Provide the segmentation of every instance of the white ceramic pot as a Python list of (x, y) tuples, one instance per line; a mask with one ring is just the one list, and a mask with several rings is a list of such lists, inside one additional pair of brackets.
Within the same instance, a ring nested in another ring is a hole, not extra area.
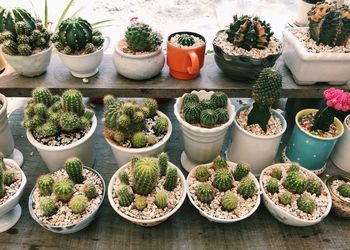
[(4, 159), (4, 161), (5, 165), (10, 166), (20, 172), (21, 176), (21, 184), (19, 188), (15, 194), (7, 200), (4, 204), (0, 205), (0, 233), (5, 231), (9, 229), (16, 224), (19, 219), (21, 215), (21, 210), (22, 212), (20, 205), (18, 204), (23, 193), (27, 180), (25, 175), (18, 164), (14, 161), (10, 159)]
[(8, 158), (12, 153), (14, 149), (14, 141), (8, 123), (7, 113), (7, 109), (8, 103), (6, 98), (4, 95), (0, 94), (0, 102), (1, 102), (3, 106), (0, 110), (0, 152), (4, 153), (5, 158)]
[[(278, 150), (283, 133), (286, 131), (287, 125), (286, 121), (283, 116), (279, 113), (273, 109), (273, 114), (279, 118), (281, 122), (282, 126), (282, 131), (276, 135), (270, 136), (261, 136), (250, 133), (239, 126), (236, 119), (234, 119), (234, 123), (231, 142), (230, 146), (227, 152), (227, 157), (230, 161), (237, 162), (245, 162), (251, 165), (251, 171), (254, 175), (259, 176), (263, 168), (272, 164), (273, 163)], [(247, 108), (247, 106), (243, 106), (236, 112), (238, 113), (243, 110)]]
[(82, 220), (77, 223), (65, 226), (53, 226), (45, 224), (45, 223), (38, 218), (33, 209), (33, 194), (36, 187), (35, 185), (29, 197), (28, 204), (30, 214), (35, 221), (41, 226), (46, 229), (52, 232), (62, 234), (71, 234), (79, 231), (83, 229), (89, 225), (96, 217), (99, 209), (103, 202), (105, 195), (106, 191), (106, 187), (105, 182), (102, 176), (95, 170), (88, 167), (84, 166), (84, 168), (89, 170), (97, 175), (100, 179), (102, 183), (103, 189), (103, 191), (101, 201), (93, 212), (84, 219)]
[(87, 166), (93, 166), (95, 158), (95, 151), (94, 147), (95, 141), (95, 136), (94, 136), (97, 125), (97, 120), (94, 114), (91, 127), (87, 134), (82, 138), (77, 141), (65, 146), (50, 146), (44, 145), (38, 142), (33, 136), (29, 129), (26, 134), (29, 141), (38, 151), (41, 157), (50, 171), (53, 172), (63, 168), (65, 162), (68, 158), (73, 157), (77, 157)]
[(49, 48), (33, 55), (27, 56), (15, 56), (4, 53), (3, 54), (6, 60), (14, 69), (18, 74), (29, 77), (33, 77), (38, 76), (45, 72), (50, 62), (53, 46), (52, 44)]
[(328, 202), (326, 210), (322, 216), (317, 219), (313, 220), (308, 220), (302, 219), (291, 214), (286, 211), (282, 208), (277, 205), (269, 198), (264, 189), (263, 184), (263, 178), (264, 172), (271, 168), (278, 166), (287, 166), (291, 163), (281, 163), (279, 164), (275, 164), (268, 167), (263, 170), (260, 176), (260, 183), (263, 202), (265, 206), (274, 218), (283, 223), (287, 225), (302, 227), (314, 225), (322, 221), (329, 213), (331, 209), (332, 205), (332, 200), (331, 196), (327, 187), (323, 182), (317, 175), (310, 171), (306, 169), (301, 167), (301, 169), (307, 171), (312, 178), (319, 180), (327, 194), (328, 197), (327, 202)]
[(57, 52), (61, 60), (65, 67), (66, 67), (70, 70), (72, 75), (78, 78), (87, 78), (93, 76), (98, 73), (100, 64), (101, 64), (105, 50), (108, 48), (110, 41), (109, 37), (104, 37), (105, 41), (103, 47), (96, 51), (92, 53), (83, 55), (70, 55), (64, 54), (58, 51)]
[(127, 168), (128, 168), (131, 163), (132, 162), (128, 162), (117, 170), (110, 180), (108, 188), (108, 198), (109, 202), (112, 207), (120, 216), (129, 221), (135, 224), (146, 227), (151, 227), (160, 224), (165, 221), (177, 211), (182, 205), (185, 200), (187, 191), (186, 181), (184, 176), (180, 170), (172, 163), (168, 161), (168, 166), (171, 167), (175, 167), (177, 170), (177, 174), (181, 182), (182, 188), (182, 192), (181, 197), (178, 204), (168, 213), (163, 216), (156, 218), (147, 220), (139, 219), (134, 218), (127, 215), (120, 211), (118, 207), (116, 205), (113, 198), (113, 191), (116, 180), (118, 177), (120, 172)]
[(294, 16), (294, 21), (296, 25), (301, 26), (307, 26), (309, 21), (308, 20), (308, 13), (314, 5), (315, 4), (308, 3), (303, 0), (298, 0), (297, 3), (298, 7), (297, 8), (297, 12), (295, 18)]
[[(287, 66), (290, 70), (296, 83), (300, 85), (311, 85), (320, 82), (327, 82), (331, 85), (340, 85), (345, 83), (350, 80), (350, 53), (312, 53), (307, 51), (299, 40), (286, 28), (283, 32), (283, 58)], [(305, 29), (303, 28), (292, 28), (295, 29)]]
[(120, 74), (127, 78), (135, 80), (144, 80), (149, 79), (159, 74), (160, 74), (165, 62), (165, 58), (161, 47), (158, 48), (158, 50), (146, 54), (138, 55), (127, 54), (120, 50), (119, 45), (123, 40), (120, 40), (115, 47), (113, 55), (113, 61), (116, 71)]
[[(188, 172), (198, 164), (213, 162), (211, 161), (220, 154), (224, 141), (226, 133), (229, 127), (233, 121), (235, 116), (235, 108), (228, 99), (227, 107), (229, 115), (229, 121), (222, 125), (214, 128), (203, 128), (191, 125), (184, 120), (181, 116), (181, 110), (183, 97), (187, 94), (185, 94), (181, 97), (177, 98), (176, 102), (174, 106), (174, 112), (177, 119), (180, 124), (180, 127), (182, 131), (183, 140), (184, 144), (184, 151), (181, 156), (181, 161), (182, 165)], [(192, 91), (191, 93), (197, 94), (200, 100), (209, 99), (214, 92), (212, 91), (208, 92), (203, 90), (199, 91)]]
[(166, 117), (168, 121), (168, 130), (166, 134), (161, 141), (149, 147), (141, 148), (127, 148), (117, 145), (115, 142), (110, 139), (105, 137), (105, 139), (110, 146), (118, 167), (119, 167), (125, 164), (130, 161), (133, 155), (137, 155), (142, 157), (151, 156), (156, 156), (160, 154), (160, 153), (164, 151), (166, 144), (170, 137), (172, 132), (172, 125), (170, 119), (163, 113), (159, 111), (156, 112), (160, 116)]
[(346, 123), (346, 119), (350, 120), (350, 115), (348, 115), (344, 120), (344, 133), (337, 143), (332, 153), (331, 158), (332, 162), (339, 168), (346, 172), (350, 173), (350, 128)]

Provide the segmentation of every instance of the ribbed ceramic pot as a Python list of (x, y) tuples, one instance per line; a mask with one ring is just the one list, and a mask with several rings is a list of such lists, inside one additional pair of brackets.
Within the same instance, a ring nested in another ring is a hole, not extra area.
[(339, 133), (338, 136), (330, 138), (323, 138), (312, 134), (304, 130), (298, 122), (301, 117), (310, 113), (314, 114), (319, 110), (315, 109), (305, 109), (299, 112), (298, 112), (295, 118), (295, 125), (291, 136), (288, 142), (283, 159), (286, 163), (287, 161), (298, 162), (302, 166), (307, 169), (312, 171), (317, 174), (323, 173), (327, 161), (330, 156), (333, 149), (338, 139), (343, 135), (344, 129), (342, 124), (339, 119), (335, 118), (334, 122), (337, 129)]
[(8, 124), (7, 109), (8, 103), (6, 98), (4, 95), (0, 94), (0, 102), (2, 103), (2, 107), (0, 110), (0, 153), (1, 151), (4, 155), (6, 159), (7, 158), (11, 155), (14, 150), (14, 140), (12, 135)]

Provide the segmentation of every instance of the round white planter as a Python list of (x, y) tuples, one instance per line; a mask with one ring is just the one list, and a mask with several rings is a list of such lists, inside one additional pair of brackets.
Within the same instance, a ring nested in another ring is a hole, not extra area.
[(33, 55), (27, 56), (14, 56), (3, 53), (4, 56), (6, 60), (14, 69), (18, 74), (29, 77), (34, 77), (40, 75), (45, 72), (50, 62), (53, 46), (52, 44), (49, 48)]
[(4, 159), (5, 165), (9, 165), (12, 167), (16, 168), (16, 170), (20, 172), (21, 176), (21, 184), (19, 188), (15, 194), (7, 200), (4, 204), (0, 205), (0, 233), (5, 231), (9, 229), (16, 224), (19, 219), (21, 215), (21, 210), (22, 212), (20, 205), (18, 204), (23, 193), (27, 180), (25, 175), (18, 164), (14, 161), (10, 159)]
[(112, 207), (120, 216), (129, 221), (138, 225), (146, 227), (150, 227), (155, 226), (165, 221), (177, 211), (182, 205), (185, 200), (187, 191), (186, 189), (187, 187), (185, 178), (181, 171), (172, 163), (168, 161), (168, 166), (171, 167), (175, 167), (177, 170), (177, 174), (181, 182), (182, 188), (182, 192), (180, 200), (176, 206), (170, 212), (163, 216), (156, 218), (147, 220), (137, 219), (129, 216), (120, 211), (118, 207), (116, 205), (113, 198), (113, 191), (115, 184), (116, 180), (118, 177), (120, 172), (127, 168), (132, 163), (128, 162), (117, 170), (110, 180), (108, 188), (108, 198), (109, 202)]
[(86, 166), (92, 167), (94, 163), (95, 157), (95, 151), (94, 147), (95, 141), (94, 135), (97, 125), (97, 120), (95, 115), (92, 120), (92, 124), (90, 129), (86, 135), (82, 138), (75, 142), (68, 145), (62, 146), (50, 146), (44, 145), (38, 142), (33, 136), (29, 129), (26, 134), (29, 141), (38, 151), (41, 157), (50, 171), (51, 172), (61, 169), (64, 165), (64, 163), (68, 158), (73, 157), (78, 157), (84, 164)]
[(165, 62), (165, 57), (160, 46), (157, 51), (151, 52), (146, 54), (138, 55), (127, 54), (120, 50), (119, 45), (123, 40), (120, 40), (116, 45), (114, 50), (113, 57), (113, 61), (116, 71), (120, 74), (127, 78), (135, 80), (144, 80), (149, 79), (159, 74), (160, 74)]
[[(273, 114), (277, 116), (280, 120), (282, 125), (282, 131), (276, 135), (270, 136), (260, 136), (250, 133), (239, 126), (236, 119), (234, 119), (234, 123), (232, 135), (231, 144), (227, 152), (227, 156), (230, 161), (237, 162), (245, 162), (251, 165), (251, 171), (254, 175), (258, 176), (265, 167), (272, 164), (277, 153), (283, 133), (286, 131), (287, 125), (286, 121), (283, 116), (279, 113), (273, 109)], [(237, 110), (237, 113), (244, 109), (248, 106), (244, 106)]]
[(160, 116), (166, 117), (168, 121), (168, 130), (166, 134), (161, 141), (149, 147), (141, 148), (126, 148), (118, 145), (113, 141), (110, 139), (105, 137), (105, 139), (110, 146), (118, 167), (119, 167), (125, 164), (131, 160), (133, 155), (137, 155), (142, 157), (151, 156), (156, 156), (160, 154), (160, 153), (164, 151), (166, 144), (170, 137), (172, 132), (172, 125), (170, 119), (163, 113), (157, 110), (157, 114)]
[[(203, 128), (192, 125), (188, 123), (181, 117), (181, 113), (182, 101), (185, 94), (181, 97), (177, 98), (176, 102), (174, 106), (174, 112), (177, 119), (180, 124), (180, 127), (182, 131), (184, 146), (184, 151), (181, 156), (181, 162), (186, 171), (191, 171), (195, 166), (199, 164), (212, 162), (213, 159), (220, 154), (224, 141), (226, 133), (229, 127), (233, 121), (235, 116), (235, 108), (228, 99), (227, 107), (229, 115), (229, 121), (222, 125), (214, 128)], [(192, 91), (191, 93), (197, 94), (200, 100), (209, 99), (214, 92), (212, 91), (208, 92), (203, 90), (199, 91)]]
[(332, 153), (331, 158), (332, 162), (339, 168), (349, 173), (350, 173), (350, 129), (348, 125), (346, 124), (346, 120), (349, 119), (350, 121), (350, 115), (348, 115), (344, 120), (344, 133), (337, 143)]
[(332, 200), (331, 196), (327, 187), (319, 177), (311, 171), (301, 167), (302, 169), (306, 171), (314, 178), (320, 181), (323, 187), (326, 191), (328, 196), (328, 202), (326, 210), (322, 216), (315, 220), (305, 220), (295, 216), (289, 213), (282, 208), (277, 205), (269, 198), (264, 189), (263, 184), (263, 177), (264, 173), (267, 169), (272, 168), (278, 166), (283, 166), (290, 165), (290, 163), (279, 163), (281, 164), (276, 164), (269, 166), (263, 170), (260, 176), (260, 183), (263, 202), (265, 206), (274, 218), (283, 223), (287, 225), (302, 227), (314, 225), (322, 221), (329, 213), (331, 209), (332, 205)]

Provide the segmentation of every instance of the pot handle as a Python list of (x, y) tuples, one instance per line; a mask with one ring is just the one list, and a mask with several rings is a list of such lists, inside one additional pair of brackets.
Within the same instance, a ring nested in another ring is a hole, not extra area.
[(197, 54), (193, 51), (189, 51), (188, 54), (190, 56), (191, 62), (192, 65), (188, 67), (187, 68), (187, 72), (192, 75), (194, 75), (198, 73), (199, 71), (199, 59)]
[(104, 39), (103, 49), (105, 52), (106, 48), (107, 50), (110, 44), (110, 37), (109, 36), (105, 36)]

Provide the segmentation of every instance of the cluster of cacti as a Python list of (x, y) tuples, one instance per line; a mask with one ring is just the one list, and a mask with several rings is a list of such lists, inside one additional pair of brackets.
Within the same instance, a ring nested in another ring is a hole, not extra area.
[(280, 192), (279, 191), (279, 184), (277, 179), (275, 178), (270, 178), (267, 182), (266, 187), (267, 191), (272, 194)]
[(253, 108), (250, 111), (248, 115), (248, 125), (257, 124), (260, 126), (263, 131), (267, 132), (267, 125), (270, 118), (272, 114), (271, 107), (274, 102), (279, 98), (281, 90), (282, 84), (282, 76), (280, 72), (272, 68), (266, 68), (261, 71), (252, 89), (252, 97), (254, 100)]
[(152, 30), (152, 29), (149, 25), (139, 22), (135, 21), (137, 22), (132, 22), (130, 26), (127, 27), (127, 31), (125, 33), (125, 39), (129, 49), (134, 52), (153, 51), (157, 50), (159, 46), (160, 46), (162, 42), (162, 38), (160, 34)]
[(191, 124), (199, 124), (205, 128), (211, 128), (221, 124), (225, 123), (229, 120), (229, 116), (228, 112), (227, 107), (228, 98), (226, 94), (222, 92), (215, 92), (210, 99), (199, 100), (199, 97), (195, 94), (191, 93), (187, 94), (183, 97), (182, 110), (182, 115), (185, 121)]
[(307, 195), (304, 194), (299, 197), (297, 201), (297, 205), (298, 209), (304, 212), (311, 214), (314, 210), (316, 208), (316, 204), (314, 200), (311, 196)]
[(238, 163), (233, 173), (234, 178), (236, 181), (240, 181), (249, 174), (250, 170), (250, 165), (246, 163), (240, 162), (242, 163)]
[(337, 6), (337, 2), (319, 2), (308, 12), (309, 26), (310, 35), (312, 39), (316, 41), (317, 45), (321, 43), (332, 47), (341, 45), (345, 45), (350, 37), (350, 15), (349, 6), (345, 5)]
[(37, 51), (45, 49), (49, 47), (50, 43), (51, 34), (44, 26), (41, 20), (36, 20), (25, 10), (20, 8), (4, 9), (0, 8), (0, 46), (2, 43), (2, 51), (7, 54), (12, 55), (30, 56)]
[(177, 43), (183, 46), (192, 46), (195, 42), (195, 41), (192, 35), (185, 33), (182, 34), (181, 33), (177, 39)]
[(237, 193), (239, 194), (245, 199), (253, 197), (256, 191), (256, 185), (254, 181), (254, 180), (247, 176), (248, 177), (245, 177), (241, 180), (239, 185), (237, 189)]
[(31, 98), (26, 105), (24, 110), (25, 116), (22, 125), (33, 132), (35, 136), (39, 138), (56, 136), (63, 132), (70, 133), (76, 131), (83, 131), (90, 127), (94, 113), (92, 110), (85, 108), (81, 93), (77, 90), (71, 89), (64, 92), (62, 96), (52, 95), (49, 89), (43, 87), (39, 87), (33, 91)]
[(234, 17), (233, 23), (231, 23), (226, 31), (227, 35), (228, 35), (227, 40), (235, 46), (242, 48), (249, 51), (254, 48), (259, 49), (264, 49), (268, 46), (272, 36), (273, 36), (273, 32), (271, 32), (271, 28), (269, 24), (261, 20), (257, 17), (250, 17), (246, 15), (238, 18), (236, 14)]
[[(132, 101), (120, 102), (116, 101), (112, 95), (108, 95), (104, 97), (105, 112), (104, 117), (105, 120), (104, 125), (106, 133), (118, 144), (120, 144), (127, 140), (131, 142), (132, 147), (137, 148), (142, 148), (157, 143), (157, 136), (166, 134), (170, 123), (166, 117), (156, 116), (158, 107), (157, 102), (153, 99), (147, 99), (140, 105)], [(146, 118), (155, 118), (155, 123), (153, 127), (154, 134), (148, 134), (146, 135), (144, 131), (146, 127)]]
[(59, 26), (57, 32), (53, 35), (52, 40), (55, 44), (56, 49), (62, 53), (70, 55), (71, 54), (89, 54), (94, 52), (100, 49), (104, 42), (104, 39), (101, 32), (97, 30), (94, 30), (89, 22), (79, 17), (72, 17), (63, 21)]
[(6, 167), (4, 160), (4, 156), (2, 152), (0, 152), (0, 198), (2, 198), (4, 197), (6, 193), (6, 189), (5, 186), (9, 186), (16, 181), (17, 178), (16, 175), (15, 171)]
[(342, 184), (337, 188), (339, 189), (337, 189), (341, 196), (346, 197), (350, 197), (350, 184), (348, 183), (344, 183)]

